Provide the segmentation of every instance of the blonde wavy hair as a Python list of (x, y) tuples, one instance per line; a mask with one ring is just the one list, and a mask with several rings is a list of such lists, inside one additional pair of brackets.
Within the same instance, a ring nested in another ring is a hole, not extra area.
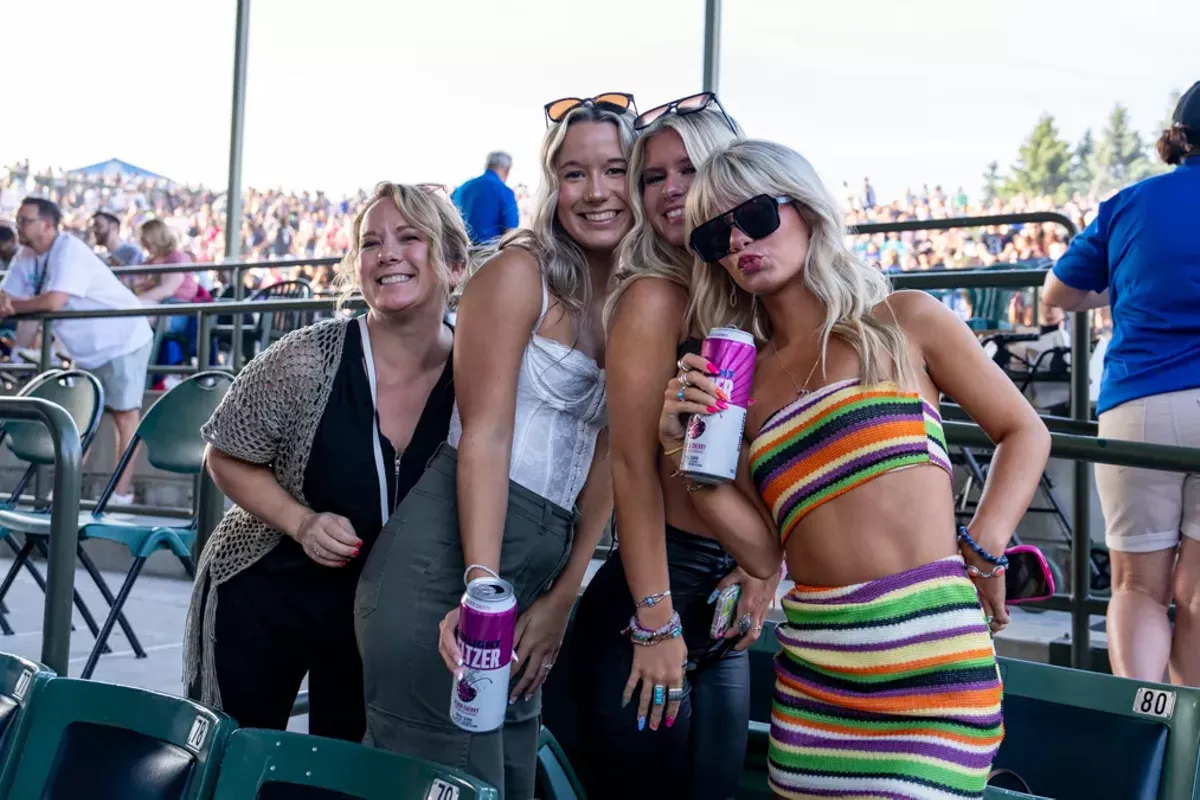
[[(716, 151), (699, 169), (687, 197), (685, 215), (687, 236), (700, 224), (730, 210), (746, 200), (762, 194), (789, 197), (811, 231), (806, 262), (801, 277), (806, 288), (821, 301), (826, 314), (820, 324), (822, 373), (831, 335), (850, 344), (859, 356), (861, 381), (869, 384), (892, 379), (905, 388), (917, 384), (903, 332), (894, 321), (877, 319), (871, 313), (876, 306), (886, 302), (892, 287), (883, 273), (855, 257), (845, 243), (846, 230), (841, 209), (804, 156), (780, 144), (761, 140), (742, 140)], [(762, 342), (771, 340), (771, 323), (760, 303), (737, 285), (722, 265), (694, 259), (692, 297), (687, 318), (702, 330), (730, 324), (754, 333)]]
[(559, 180), (556, 168), (556, 160), (570, 127), (582, 123), (611, 123), (617, 128), (623, 155), (628, 157), (634, 138), (632, 111), (618, 113), (585, 104), (574, 109), (559, 123), (552, 126), (543, 138), (540, 158), (542, 177), (529, 228), (510, 231), (492, 245), (477, 249), (456, 293), (459, 297), (470, 279), (492, 256), (510, 247), (522, 247), (535, 257), (545, 278), (549, 293), (566, 307), (568, 313), (577, 318), (585, 312), (591, 301), (592, 281), (585, 252), (563, 227), (558, 217)]
[(337, 268), (337, 274), (331, 286), (339, 292), (338, 308), (343, 308), (349, 299), (360, 290), (358, 268), (363, 220), (377, 202), (388, 201), (393, 203), (408, 223), (427, 237), (430, 265), (449, 298), (452, 270), (464, 258), (469, 246), (469, 239), (459, 211), (452, 203), (436, 194), (412, 185), (380, 182), (355, 216), (350, 233), (351, 239), (350, 246)]
[(139, 228), (138, 236), (141, 243), (152, 257), (164, 258), (174, 251), (179, 248), (179, 240), (175, 231), (161, 219), (154, 218), (146, 221)]
[(606, 328), (623, 293), (638, 280), (651, 277), (665, 279), (690, 291), (693, 257), (689, 250), (672, 245), (656, 233), (647, 215), (643, 199), (643, 175), (645, 167), (645, 150), (651, 137), (667, 129), (675, 130), (682, 140), (689, 159), (696, 168), (715, 150), (744, 136), (740, 126), (734, 132), (722, 112), (714, 104), (699, 112), (685, 115), (671, 114), (664, 116), (640, 133), (631, 150), (629, 165), (629, 204), (633, 212), (633, 227), (623, 240), (619, 252), (620, 269), (616, 286), (607, 299), (604, 314)]

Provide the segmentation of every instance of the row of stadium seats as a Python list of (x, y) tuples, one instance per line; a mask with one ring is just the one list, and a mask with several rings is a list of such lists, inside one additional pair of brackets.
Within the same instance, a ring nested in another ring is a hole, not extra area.
[[(1054, 798), (1058, 800), (1200, 800), (1200, 782), (1197, 775), (1200, 752), (1200, 689), (1142, 682), (1032, 662), (1000, 658), (1000, 668), (1004, 689), (1005, 740), (994, 763), (995, 776), (985, 800)], [(770, 662), (778, 648), (772, 622), (751, 653), (752, 718), (749, 747), (739, 800), (771, 797), (765, 779), (773, 670)]]
[[(462, 773), (425, 761), (352, 743), (296, 733), (238, 728), (228, 716), (183, 698), (95, 681), (57, 677), (43, 665), (0, 652), (0, 799), (81, 800), (294, 800), (496, 800), (497, 790)], [(576, 800), (582, 793), (550, 732), (544, 731), (539, 761), (539, 797), (549, 800)]]

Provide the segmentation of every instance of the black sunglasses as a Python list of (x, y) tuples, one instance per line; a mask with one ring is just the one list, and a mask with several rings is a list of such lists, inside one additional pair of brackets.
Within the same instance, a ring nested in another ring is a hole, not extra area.
[(731, 234), (734, 226), (755, 241), (773, 234), (780, 226), (779, 206), (793, 201), (790, 197), (762, 194), (745, 201), (733, 209), (705, 222), (693, 229), (690, 238), (691, 249), (705, 262), (716, 262), (728, 255)]
[(634, 130), (639, 131), (644, 130), (662, 118), (671, 114), (682, 116), (700, 112), (715, 102), (733, 133), (737, 134), (737, 127), (725, 110), (714, 92), (706, 91), (678, 99), (651, 109), (637, 117), (634, 122)]
[(570, 112), (579, 107), (590, 105), (600, 109), (620, 114), (625, 112), (632, 107), (636, 113), (636, 107), (633, 95), (626, 93), (610, 92), (587, 98), (568, 97), (549, 102), (544, 107), (548, 127), (552, 124), (557, 124), (567, 117)]

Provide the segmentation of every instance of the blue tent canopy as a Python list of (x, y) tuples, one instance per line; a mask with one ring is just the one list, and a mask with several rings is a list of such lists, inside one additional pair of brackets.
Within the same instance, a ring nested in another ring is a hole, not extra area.
[(165, 177), (115, 158), (73, 170), (73, 173), (83, 174), (88, 177), (101, 177), (110, 178), (114, 177), (170, 180)]

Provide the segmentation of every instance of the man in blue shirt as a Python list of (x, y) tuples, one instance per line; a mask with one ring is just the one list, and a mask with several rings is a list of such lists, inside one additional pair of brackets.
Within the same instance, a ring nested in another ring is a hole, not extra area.
[(506, 183), (512, 164), (512, 157), (505, 152), (498, 151), (488, 154), (485, 173), (464, 183), (453, 193), (452, 200), (462, 213), (472, 244), (477, 245), (488, 243), (503, 235), (506, 231), (519, 226), (519, 214), (514, 192)]

